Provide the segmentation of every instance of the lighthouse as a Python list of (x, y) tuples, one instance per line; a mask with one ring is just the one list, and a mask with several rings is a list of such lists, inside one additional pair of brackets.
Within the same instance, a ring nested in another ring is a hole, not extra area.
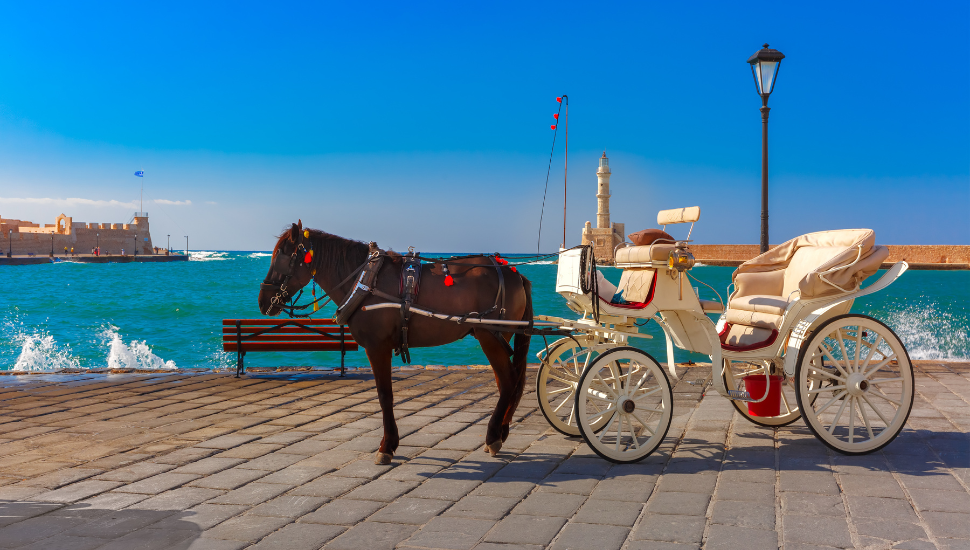
[(611, 171), (608, 160), (605, 150), (599, 160), (597, 172), (597, 216), (595, 229), (588, 220), (583, 230), (582, 239), (583, 245), (592, 244), (597, 262), (602, 265), (612, 265), (614, 261), (614, 250), (617, 245), (624, 241), (625, 224), (612, 222), (610, 218), (610, 183)]

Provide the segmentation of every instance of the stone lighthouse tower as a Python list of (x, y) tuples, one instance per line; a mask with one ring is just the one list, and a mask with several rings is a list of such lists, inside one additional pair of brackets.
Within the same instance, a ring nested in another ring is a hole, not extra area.
[(595, 258), (599, 264), (610, 265), (614, 264), (614, 250), (617, 245), (625, 240), (623, 236), (626, 224), (611, 222), (609, 204), (611, 195), (610, 190), (610, 183), (611, 171), (605, 151), (599, 160), (599, 166), (597, 170), (597, 223), (594, 229), (587, 220), (583, 231), (582, 244), (593, 244)]
[(599, 160), (599, 166), (597, 171), (598, 187), (596, 196), (598, 205), (597, 214), (597, 229), (611, 228), (610, 221), (610, 213), (609, 206), (610, 192), (609, 185), (611, 173), (609, 166), (609, 161), (604, 150), (602, 157)]

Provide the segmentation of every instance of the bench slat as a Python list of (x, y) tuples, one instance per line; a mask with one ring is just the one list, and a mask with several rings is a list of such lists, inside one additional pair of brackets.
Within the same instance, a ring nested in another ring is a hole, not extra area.
[[(316, 334), (279, 335), (273, 334), (265, 334), (247, 339), (245, 334), (243, 334), (243, 342), (282, 341), (300, 341), (323, 342), (340, 342), (339, 334), (334, 337), (328, 337)], [(230, 342), (237, 342), (236, 334), (229, 335), (224, 335), (223, 341)], [(347, 342), (354, 342), (348, 333), (343, 341)]]
[[(266, 334), (320, 334), (307, 328), (285, 327), (286, 328), (275, 329), (264, 333)], [(243, 336), (260, 332), (267, 330), (268, 327), (259, 327), (249, 328), (241, 327), (243, 328), (239, 331)], [(311, 328), (339, 336), (340, 332), (340, 328), (316, 327)], [(227, 327), (222, 330), (222, 335), (231, 335), (235, 336), (237, 333), (235, 327)], [(349, 330), (344, 329), (345, 337), (349, 338), (350, 334)]]
[(317, 326), (321, 325), (338, 326), (333, 319), (244, 319), (223, 319), (223, 326), (235, 326), (236, 322), (240, 322), (242, 326), (271, 326), (281, 324), (285, 322), (292, 322), (302, 325)]
[[(243, 342), (243, 351), (250, 352), (291, 351), (340, 351), (341, 347), (339, 342)], [(234, 352), (238, 350), (236, 342), (224, 342), (223, 347), (224, 351), (230, 352)], [(358, 344), (355, 342), (345, 342), (345, 351), (358, 351)]]

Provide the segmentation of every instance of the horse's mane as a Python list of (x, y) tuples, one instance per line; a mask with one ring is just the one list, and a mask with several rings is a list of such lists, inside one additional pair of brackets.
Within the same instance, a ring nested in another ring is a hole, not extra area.
[[(314, 229), (304, 228), (309, 230), (313, 250), (319, 261), (316, 265), (325, 265), (340, 273), (355, 270), (365, 262), (369, 253), (368, 245), (360, 241), (349, 239)], [(286, 229), (279, 237), (278, 247), (284, 239), (289, 239), (290, 229)]]

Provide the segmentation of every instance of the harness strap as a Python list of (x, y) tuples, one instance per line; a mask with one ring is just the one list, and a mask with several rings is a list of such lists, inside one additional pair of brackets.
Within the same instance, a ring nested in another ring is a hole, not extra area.
[(488, 313), (497, 309), (499, 312), (499, 319), (504, 319), (506, 314), (505, 303), (505, 283), (501, 265), (496, 260), (494, 256), (489, 256), (489, 258), (495, 267), (497, 272), (499, 285), (494, 305)]

